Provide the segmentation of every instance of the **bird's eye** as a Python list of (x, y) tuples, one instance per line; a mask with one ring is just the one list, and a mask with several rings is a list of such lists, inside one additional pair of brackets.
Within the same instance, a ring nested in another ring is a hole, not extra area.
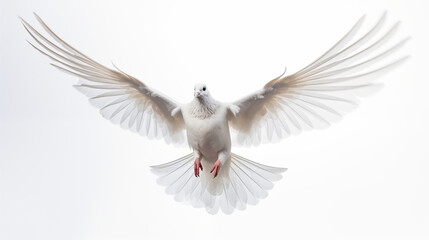
[(206, 87), (203, 87), (203, 91), (206, 91)]

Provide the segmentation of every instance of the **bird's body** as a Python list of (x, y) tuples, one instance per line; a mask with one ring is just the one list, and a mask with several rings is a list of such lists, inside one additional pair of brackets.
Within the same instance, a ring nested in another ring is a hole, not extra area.
[(310, 65), (291, 75), (285, 76), (285, 72), (280, 76), (266, 83), (263, 88), (243, 98), (231, 103), (223, 103), (214, 99), (205, 84), (196, 84), (194, 88), (194, 97), (188, 105), (178, 103), (122, 71), (108, 68), (98, 63), (77, 50), (61, 39), (36, 15), (41, 25), (56, 42), (49, 40), (22, 19), (25, 28), (37, 44), (32, 46), (55, 62), (54, 67), (79, 77), (81, 81), (75, 87), (88, 97), (91, 103), (100, 110), (102, 116), (123, 127), (150, 138), (162, 138), (168, 143), (183, 143), (186, 139), (193, 152), (174, 161), (152, 167), (152, 171), (159, 175), (158, 183), (165, 186), (167, 193), (175, 195), (176, 200), (189, 202), (196, 207), (205, 207), (208, 212), (215, 213), (220, 209), (226, 213), (231, 213), (235, 209), (245, 209), (247, 204), (256, 204), (259, 199), (266, 197), (275, 180), (279, 180), (286, 169), (267, 166), (252, 161), (231, 152), (232, 143), (230, 129), (234, 129), (235, 142), (239, 145), (255, 146), (265, 142), (272, 142), (302, 131), (328, 125), (348, 110), (356, 106), (358, 97), (362, 96), (362, 92), (376, 85), (371, 82), (375, 75), (401, 63), (405, 58), (394, 61), (377, 68), (360, 72), (367, 67), (393, 53), (405, 43), (406, 39), (372, 57), (361, 60), (384, 44), (394, 33), (397, 28), (397, 24), (368, 46), (361, 47), (379, 33), (385, 19), (385, 13), (371, 30), (357, 40), (347, 45), (363, 23), (362, 17), (347, 34), (329, 50)]
[(208, 106), (203, 102), (198, 99), (194, 99), (191, 103), (187, 104), (182, 107), (182, 112), (186, 128), (187, 138), (189, 146), (202, 157), (207, 160), (212, 161), (222, 152), (227, 156), (229, 156), (231, 151), (231, 142), (229, 128), (227, 118), (227, 108), (223, 105), (214, 101), (211, 106)]
[(205, 84), (197, 84), (195, 87), (194, 94), (195, 98), (189, 103), (181, 107), (181, 110), (186, 128), (187, 138), (189, 146), (193, 149), (195, 159), (200, 159), (206, 163), (215, 163), (218, 159), (222, 165), (230, 158), (231, 152), (231, 140), (228, 119), (229, 110), (228, 106), (213, 99)]
[(224, 152), (228, 156), (230, 155), (231, 147), (231, 142), (228, 123), (225, 115), (227, 114), (226, 109), (224, 106), (219, 105), (215, 114), (205, 119), (201, 119), (189, 113), (183, 113), (186, 128), (188, 144), (193, 150), (198, 152), (207, 159), (216, 158), (220, 152)]

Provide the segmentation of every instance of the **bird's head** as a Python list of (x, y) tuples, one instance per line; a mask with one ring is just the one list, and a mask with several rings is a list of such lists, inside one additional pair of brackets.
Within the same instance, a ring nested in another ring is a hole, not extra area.
[(197, 83), (194, 88), (194, 97), (199, 98), (205, 98), (210, 97), (210, 94), (206, 85), (206, 84), (201, 83)]

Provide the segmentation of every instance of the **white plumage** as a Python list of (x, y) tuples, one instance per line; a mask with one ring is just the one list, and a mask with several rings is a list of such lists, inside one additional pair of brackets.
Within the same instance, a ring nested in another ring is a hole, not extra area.
[[(23, 19), (23, 25), (35, 42), (30, 44), (40, 52), (54, 61), (53, 66), (68, 73), (78, 76), (80, 80), (75, 87), (88, 97), (91, 103), (100, 110), (102, 116), (123, 127), (150, 138), (162, 138), (168, 143), (182, 144), (186, 141), (194, 152), (172, 162), (152, 167), (153, 172), (159, 175), (158, 183), (166, 187), (167, 193), (175, 195), (176, 200), (189, 202), (196, 207), (205, 207), (209, 213), (217, 213), (219, 209), (226, 213), (232, 213), (234, 209), (245, 209), (247, 204), (256, 204), (258, 200), (267, 196), (267, 191), (273, 187), (273, 181), (279, 180), (286, 169), (266, 166), (252, 161), (231, 152), (230, 127), (233, 131), (235, 144), (250, 146), (266, 142), (272, 142), (304, 130), (327, 126), (356, 105), (358, 98), (376, 86), (371, 80), (381, 73), (404, 61), (404, 57), (372, 69), (368, 68), (386, 58), (400, 48), (409, 38), (403, 40), (383, 50), (379, 50), (394, 34), (398, 27), (398, 22), (379, 37), (375, 38), (384, 25), (386, 14), (383, 15), (373, 28), (357, 40), (350, 43), (363, 23), (363, 16), (346, 35), (328, 51), (310, 65), (291, 75), (285, 76), (285, 72), (280, 76), (266, 83), (264, 87), (250, 95), (232, 103), (223, 103), (213, 99), (207, 86), (201, 83), (195, 85), (194, 98), (189, 104), (180, 104), (158, 92), (135, 78), (121, 71), (108, 68), (98, 63), (72, 47), (61, 39), (36, 15), (37, 20), (54, 41), (47, 39)], [(213, 176), (208, 170), (212, 168)]]

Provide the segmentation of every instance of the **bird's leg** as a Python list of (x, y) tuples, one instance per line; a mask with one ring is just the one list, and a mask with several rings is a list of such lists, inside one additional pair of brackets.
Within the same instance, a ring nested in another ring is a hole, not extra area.
[(211, 171), (210, 172), (210, 173), (214, 172), (214, 179), (217, 176), (220, 170), (222, 163), (221, 165), (221, 161), (219, 158), (215, 163)]
[(196, 177), (199, 177), (199, 171), (201, 168), (201, 171), (203, 171), (203, 167), (201, 163), (200, 158), (196, 158), (194, 164), (194, 172)]
[(219, 174), (221, 166), (225, 163), (225, 161), (229, 158), (230, 152), (224, 151), (223, 151), (219, 153), (218, 158), (210, 172), (210, 173), (214, 172), (214, 178)]
[(199, 170), (203, 171), (203, 166), (202, 166), (200, 158), (201, 158), (201, 157), (198, 151), (194, 151), (195, 162), (194, 163), (194, 173), (196, 177), (199, 177)]

